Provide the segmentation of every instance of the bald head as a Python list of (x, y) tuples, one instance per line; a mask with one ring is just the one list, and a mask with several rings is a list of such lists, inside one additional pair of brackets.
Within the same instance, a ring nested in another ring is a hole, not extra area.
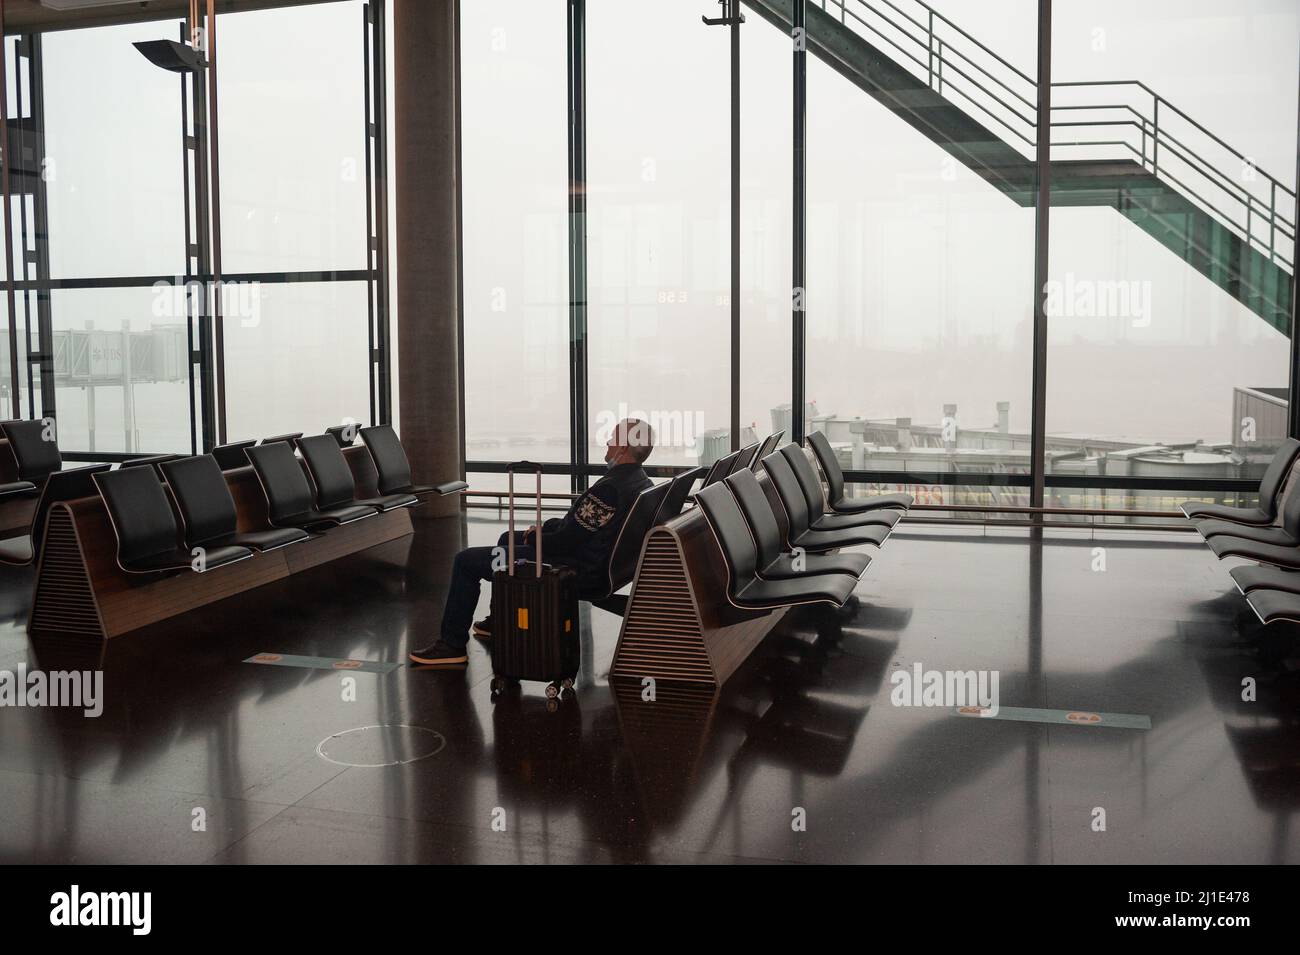
[(639, 419), (631, 418), (619, 422), (614, 428), (607, 445), (605, 460), (611, 466), (626, 463), (642, 464), (648, 459), (653, 449), (653, 433), (649, 424)]

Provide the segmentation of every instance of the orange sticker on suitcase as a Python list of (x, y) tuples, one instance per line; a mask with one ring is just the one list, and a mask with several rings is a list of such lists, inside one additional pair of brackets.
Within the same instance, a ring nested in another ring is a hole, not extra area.
[(517, 628), (520, 630), (528, 630), (528, 612), (527, 608), (518, 608), (517, 613)]
[(565, 632), (567, 633), (571, 632), (571, 627), (572, 623), (571, 619), (565, 619)]

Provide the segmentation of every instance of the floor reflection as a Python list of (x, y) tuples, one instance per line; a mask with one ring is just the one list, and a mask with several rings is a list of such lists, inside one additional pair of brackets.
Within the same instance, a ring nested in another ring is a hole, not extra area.
[[(21, 575), (0, 585), (0, 668), (103, 669), (107, 700), (99, 720), (55, 708), (0, 712), (0, 793), (13, 823), (0, 832), (0, 859), (7, 861), (437, 862), (700, 861), (1297, 861), (1300, 847), (1289, 821), (1300, 795), (1300, 675), (1295, 634), (1258, 627), (1219, 567), (1195, 549), (1123, 546), (1123, 576), (1087, 572), (1091, 542), (895, 535), (845, 609), (791, 612), (724, 688), (606, 680), (620, 621), (604, 611), (582, 608), (583, 666), (578, 694), (552, 710), (536, 684), (489, 699), (490, 658), (477, 643), (464, 671), (355, 674), (356, 702), (343, 699), (340, 672), (242, 664), (257, 651), (397, 661), (436, 632), (451, 554), (463, 543), (496, 537), (498, 524), (424, 521), (417, 535), (101, 645), (29, 638), (22, 629), (27, 599)], [(961, 719), (942, 711), (896, 707), (889, 700), (890, 674), (915, 660), (937, 668), (997, 668), (1005, 705), (1131, 712), (1151, 716), (1150, 732)], [(352, 727), (391, 723), (428, 727), (448, 739), (438, 755), (397, 768), (346, 768), (316, 757), (319, 740)], [(1114, 837), (1099, 840), (1082, 821), (1094, 805), (1108, 806)], [(806, 831), (790, 826), (795, 809), (807, 813)], [(196, 807), (206, 814), (206, 830), (190, 826)], [(1254, 702), (1241, 699), (1247, 677), (1257, 687)]]

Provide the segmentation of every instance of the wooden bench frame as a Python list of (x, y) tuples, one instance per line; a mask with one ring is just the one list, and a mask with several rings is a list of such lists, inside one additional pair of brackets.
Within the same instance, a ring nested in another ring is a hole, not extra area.
[[(103, 640), (152, 624), (356, 552), (412, 534), (413, 527), (408, 508), (401, 508), (330, 529), (323, 535), (203, 573), (188, 571), (156, 575), (127, 574), (116, 563), (117, 541), (103, 501), (97, 496), (58, 503), (52, 506), (38, 565), (28, 626), (29, 633), (59, 633)], [(235, 501), (239, 531), (251, 531), (270, 527), (267, 502), (252, 467), (225, 472), (226, 480)], [(361, 497), (375, 495), (375, 469), (366, 448), (344, 449)]]
[[(644, 542), (610, 672), (611, 679), (642, 680), (648, 676), (657, 680), (718, 686), (726, 681), (784, 616), (788, 608), (760, 611), (737, 608), (729, 601), (726, 560), (698, 505), (650, 531)], [(784, 534), (785, 520), (769, 481), (764, 474), (759, 478)]]

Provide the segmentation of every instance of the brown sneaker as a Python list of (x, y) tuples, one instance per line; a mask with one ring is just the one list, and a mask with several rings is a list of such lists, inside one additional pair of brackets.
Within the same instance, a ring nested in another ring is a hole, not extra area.
[(409, 652), (409, 658), (413, 663), (425, 665), (450, 665), (467, 663), (467, 654), (464, 647), (457, 648), (449, 645), (440, 639), (432, 645), (426, 648)]

